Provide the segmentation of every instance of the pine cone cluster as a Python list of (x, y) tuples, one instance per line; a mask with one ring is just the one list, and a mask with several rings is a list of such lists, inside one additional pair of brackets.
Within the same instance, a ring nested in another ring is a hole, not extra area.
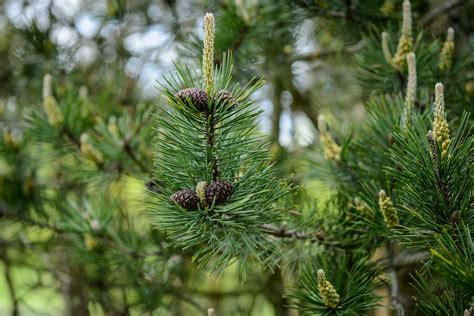
[[(206, 92), (198, 88), (186, 88), (181, 90), (175, 94), (175, 99), (179, 100), (185, 104), (189, 105), (188, 100), (198, 111), (203, 112), (208, 111), (208, 96)], [(232, 95), (228, 90), (222, 90), (217, 92), (214, 98), (214, 106), (217, 107), (227, 106), (231, 105), (230, 108), (234, 107), (236, 102)]]
[[(228, 200), (232, 194), (233, 190), (233, 184), (229, 181), (225, 180), (223, 181), (217, 181), (213, 182), (205, 187), (205, 201), (202, 201), (202, 204), (213, 205), (217, 205), (222, 204)], [(176, 203), (185, 209), (192, 210), (197, 208), (200, 201), (199, 197), (195, 189), (183, 189), (171, 195), (170, 200)]]
[(188, 104), (188, 98), (190, 102), (197, 110), (198, 110), (202, 112), (207, 111), (208, 107), (208, 96), (206, 92), (198, 88), (187, 88), (180, 91), (175, 94), (175, 98), (182, 101), (184, 104)]

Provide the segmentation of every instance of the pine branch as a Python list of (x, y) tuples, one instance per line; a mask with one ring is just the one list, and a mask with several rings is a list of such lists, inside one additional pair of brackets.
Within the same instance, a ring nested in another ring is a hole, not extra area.
[(325, 239), (323, 231), (312, 232), (308, 232), (295, 230), (282, 226), (279, 227), (271, 224), (263, 224), (259, 227), (262, 229), (262, 232), (278, 237), (283, 238), (291, 238), (307, 240), (313, 240), (324, 241)]
[(384, 258), (378, 262), (383, 266), (397, 269), (398, 268), (422, 262), (430, 258), (430, 253), (427, 251), (420, 251), (416, 252), (410, 251), (406, 251), (394, 256), (393, 260), (390, 260), (390, 258)]
[(387, 240), (385, 247), (390, 263), (391, 263), (388, 271), (390, 279), (391, 290), (390, 295), (391, 293), (391, 302), (393, 307), (396, 312), (397, 316), (401, 316), (405, 315), (405, 311), (403, 305), (401, 304), (399, 284), (398, 281), (397, 271), (394, 265), (394, 260), (395, 256), (393, 246), (391, 242)]
[[(25, 217), (19, 216), (8, 211), (4, 204), (0, 202), (0, 218), (3, 217), (18, 222), (37, 227), (51, 230), (58, 234), (63, 234), (72, 233), (69, 231), (47, 223), (41, 223)], [(128, 248), (116, 243), (102, 234), (97, 234), (93, 236), (96, 237), (105, 243), (110, 247), (121, 252), (126, 254), (133, 258), (144, 258), (154, 256), (162, 256), (162, 251), (144, 252), (137, 252), (136, 250)]]

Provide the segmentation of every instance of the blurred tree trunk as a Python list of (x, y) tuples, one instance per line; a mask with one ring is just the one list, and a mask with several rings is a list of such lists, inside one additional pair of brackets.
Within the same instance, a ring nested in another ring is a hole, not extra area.
[(281, 82), (277, 79), (275, 79), (272, 84), (273, 91), (272, 102), (273, 107), (272, 110), (271, 123), (272, 121), (271, 130), (271, 140), (272, 144), (279, 145), (280, 127), (280, 121), (283, 109), (281, 99), (282, 90), (282, 86)]

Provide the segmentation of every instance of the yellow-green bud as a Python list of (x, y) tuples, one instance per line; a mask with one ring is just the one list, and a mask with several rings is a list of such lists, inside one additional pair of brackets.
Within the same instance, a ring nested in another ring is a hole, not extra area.
[(380, 8), (380, 12), (384, 15), (389, 15), (393, 13), (395, 6), (393, 0), (386, 0)]
[(326, 307), (332, 308), (336, 308), (340, 300), (340, 297), (336, 291), (334, 287), (326, 278), (324, 270), (320, 269), (317, 271), (318, 283), (318, 288), (321, 296), (324, 302)]
[(324, 151), (324, 155), (325, 159), (329, 160), (333, 160), (337, 162), (341, 161), (341, 155), (342, 149), (334, 140), (331, 135), (327, 130), (327, 125), (325, 119), (323, 115), (318, 115), (318, 126), (320, 137), (320, 141)]
[(49, 124), (53, 126), (60, 126), (63, 122), (64, 119), (58, 104), (56, 100), (52, 94), (52, 77), (50, 74), (46, 74), (43, 78), (43, 89), (42, 93), (43, 99), (43, 108), (47, 116)]
[(80, 138), (80, 149), (82, 153), (85, 157), (99, 165), (103, 163), (103, 157), (102, 153), (95, 148), (89, 141), (89, 136), (85, 133), (83, 133)]
[(440, 55), (439, 68), (444, 71), (448, 70), (451, 68), (455, 46), (454, 41), (454, 31), (452, 28), (448, 28), (446, 41), (444, 42)]
[(53, 96), (49, 96), (44, 99), (43, 100), (43, 108), (46, 114), (49, 124), (56, 127), (62, 125), (64, 119), (58, 104), (57, 104), (56, 100)]
[(213, 14), (207, 13), (204, 19), (204, 40), (203, 63), (203, 70), (204, 78), (205, 90), (208, 95), (212, 92), (214, 85), (213, 73), (214, 63), (214, 31), (215, 23)]
[(205, 191), (206, 191), (207, 183), (206, 181), (200, 181), (196, 186), (195, 190), (198, 197), (201, 203), (206, 206), (207, 204), (206, 196)]
[(390, 197), (387, 196), (385, 191), (384, 190), (380, 190), (379, 195), (379, 204), (380, 210), (382, 214), (387, 227), (392, 228), (396, 226), (399, 222), (399, 220), (392, 202)]
[(5, 145), (9, 148), (13, 150), (18, 150), (20, 143), (19, 139), (13, 135), (9, 128), (3, 130), (3, 140)]
[(108, 131), (115, 137), (119, 137), (119, 128), (117, 124), (117, 119), (115, 116), (111, 116), (108, 121), (107, 128)]
[(446, 119), (445, 111), (444, 96), (444, 88), (442, 83), (437, 83), (435, 86), (435, 101), (434, 118), (432, 126), (433, 130), (433, 136), (436, 141), (441, 149), (441, 156), (445, 157), (447, 153), (450, 144), (449, 127), (448, 123)]
[(408, 73), (408, 78), (406, 92), (405, 101), (405, 105), (404, 110), (402, 114), (401, 125), (402, 128), (407, 128), (410, 122), (412, 109), (414, 105), (416, 97), (417, 79), (416, 64), (416, 58), (415, 53), (411, 52), (407, 55)]
[(409, 1), (405, 0), (403, 4), (403, 13), (402, 32), (397, 48), (397, 50), (393, 58), (393, 62), (397, 67), (402, 68), (405, 63), (406, 57), (413, 47), (412, 28), (411, 5)]

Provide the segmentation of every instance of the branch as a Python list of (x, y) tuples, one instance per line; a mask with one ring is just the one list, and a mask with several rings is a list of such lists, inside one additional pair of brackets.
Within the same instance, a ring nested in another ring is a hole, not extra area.
[[(66, 234), (72, 232), (60, 228), (56, 226), (45, 223), (37, 222), (28, 218), (23, 217), (15, 215), (7, 210), (3, 203), (0, 200), (0, 218), (3, 217), (22, 223), (41, 228), (51, 230), (58, 234)], [(161, 251), (143, 252), (138, 252), (134, 249), (128, 248), (117, 243), (103, 235), (99, 234), (94, 234), (93, 236), (101, 240), (111, 248), (115, 249), (128, 255), (133, 258), (144, 258), (154, 256), (158, 256), (162, 255)]]
[(445, 14), (450, 10), (462, 2), (458, 0), (450, 0), (452, 1), (447, 1), (443, 4), (434, 6), (432, 10), (431, 10), (422, 17), (421, 17), (420, 22), (423, 26), (429, 23), (434, 19), (440, 15)]
[(326, 240), (323, 231), (312, 232), (308, 232), (295, 230), (282, 226), (279, 227), (271, 224), (263, 224), (259, 227), (262, 229), (262, 232), (278, 237), (283, 238), (291, 238), (307, 240), (322, 241)]
[(389, 241), (387, 241), (385, 247), (388, 257), (390, 263), (390, 267), (388, 271), (390, 279), (391, 293), (390, 291), (391, 297), (391, 303), (393, 307), (396, 312), (397, 316), (401, 316), (405, 315), (405, 311), (403, 306), (401, 303), (399, 285), (398, 280), (397, 271), (394, 265), (394, 257), (395, 257), (392, 243)]
[(365, 47), (365, 41), (361, 40), (355, 44), (350, 45), (346, 46), (342, 49), (321, 49), (317, 51), (309, 53), (298, 55), (294, 57), (291, 61), (291, 62), (298, 61), (312, 61), (320, 59), (327, 56), (336, 54), (341, 53), (353, 54), (362, 49)]

